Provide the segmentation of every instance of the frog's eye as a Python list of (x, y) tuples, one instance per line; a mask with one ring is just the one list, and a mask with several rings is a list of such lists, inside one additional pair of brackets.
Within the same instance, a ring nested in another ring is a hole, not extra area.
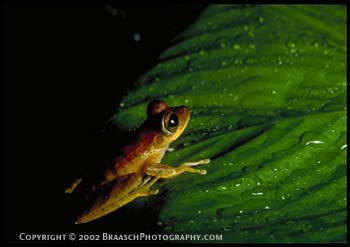
[(174, 112), (168, 112), (163, 116), (162, 123), (162, 129), (163, 133), (169, 134), (173, 134), (177, 129), (178, 128), (179, 120), (177, 116)]

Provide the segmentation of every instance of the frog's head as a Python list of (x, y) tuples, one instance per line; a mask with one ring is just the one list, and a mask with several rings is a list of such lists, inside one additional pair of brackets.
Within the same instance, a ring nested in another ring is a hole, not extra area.
[(159, 132), (163, 138), (161, 138), (163, 143), (169, 144), (174, 141), (182, 134), (186, 127), (190, 119), (190, 112), (188, 108), (184, 105), (175, 107), (169, 107), (164, 101), (160, 100), (155, 100), (148, 103), (147, 111), (148, 119), (154, 119), (156, 122), (157, 128)]

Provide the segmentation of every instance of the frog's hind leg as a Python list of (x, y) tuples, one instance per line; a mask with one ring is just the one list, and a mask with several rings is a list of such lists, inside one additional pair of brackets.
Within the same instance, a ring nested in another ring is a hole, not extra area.
[(99, 189), (99, 193), (92, 202), (92, 206), (87, 210), (82, 213), (78, 218), (75, 223), (78, 224), (85, 223), (94, 220), (112, 212), (123, 206), (134, 199), (128, 195), (140, 186), (142, 182), (142, 175), (138, 173), (133, 173), (122, 179), (115, 180)]
[(126, 196), (124, 192), (124, 196), (119, 198), (114, 205), (118, 205), (112, 210), (115, 210), (129, 203), (139, 197), (143, 197), (153, 195), (155, 195), (159, 193), (159, 189), (153, 190), (149, 188), (157, 181), (162, 177), (159, 174), (158, 176), (151, 178), (153, 177), (148, 177), (135, 189), (131, 191), (130, 191)]

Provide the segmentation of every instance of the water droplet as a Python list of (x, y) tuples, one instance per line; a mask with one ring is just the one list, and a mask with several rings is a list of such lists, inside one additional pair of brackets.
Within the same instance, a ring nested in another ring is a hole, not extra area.
[(333, 88), (329, 88), (328, 91), (329, 93), (333, 94), (334, 93), (334, 89)]
[(241, 185), (239, 184), (237, 184), (234, 186), (238, 187)]
[(258, 196), (265, 194), (262, 192), (252, 192), (251, 195)]
[(187, 99), (185, 99), (184, 102), (187, 103), (190, 101)]
[(272, 94), (274, 94), (274, 95), (278, 93), (274, 90), (272, 90)]
[(273, 171), (276, 172), (279, 170), (276, 168), (274, 168)]
[(202, 211), (200, 210), (198, 210), (198, 214), (202, 214)]
[(243, 210), (240, 210), (239, 213), (242, 214), (243, 212)]
[(227, 231), (231, 231), (231, 227), (224, 227), (224, 229), (222, 230)]
[(306, 145), (315, 144), (324, 144), (324, 142), (319, 140), (314, 140), (306, 142), (305, 146)]
[(284, 199), (285, 201), (285, 197), (284, 196), (281, 197), (283, 201)]
[(226, 190), (227, 190), (227, 187), (225, 186), (220, 186), (216, 188), (221, 191)]
[(265, 209), (268, 210), (271, 208), (269, 206), (265, 206)]
[(124, 102), (120, 102), (120, 107), (124, 107), (125, 106)]
[(234, 44), (233, 47), (234, 50), (239, 50), (240, 49), (240, 45), (236, 44)]
[(162, 224), (162, 222), (158, 221), (157, 224), (159, 226), (163, 225)]

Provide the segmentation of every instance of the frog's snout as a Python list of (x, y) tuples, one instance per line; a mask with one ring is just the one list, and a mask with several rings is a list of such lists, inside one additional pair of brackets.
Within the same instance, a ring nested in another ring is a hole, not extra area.
[(175, 108), (175, 112), (177, 116), (179, 119), (180, 125), (182, 130), (181, 132), (185, 129), (187, 124), (188, 124), (190, 117), (190, 111), (188, 107), (183, 105)]

